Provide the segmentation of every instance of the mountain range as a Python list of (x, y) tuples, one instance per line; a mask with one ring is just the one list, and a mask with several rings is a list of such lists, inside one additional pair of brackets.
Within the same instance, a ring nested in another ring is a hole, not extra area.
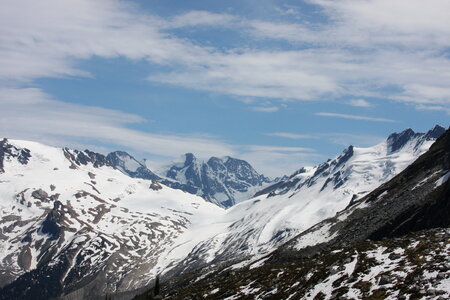
[(107, 155), (107, 160), (115, 167), (124, 173), (132, 177), (153, 180), (155, 180), (174, 189), (179, 189), (192, 194), (198, 195), (205, 199), (222, 207), (230, 207), (239, 202), (250, 198), (254, 193), (273, 182), (267, 177), (260, 174), (246, 161), (230, 157), (221, 158), (215, 157), (209, 158), (206, 163), (198, 159), (192, 153), (188, 153), (183, 156), (183, 161), (174, 163), (169, 165), (158, 175), (147, 167), (145, 163), (140, 162), (126, 152), (120, 151), (116, 151)]
[[(430, 147), (430, 149), (397, 175), (360, 199), (355, 200), (334, 216), (324, 220), (295, 236), (267, 255), (250, 263), (229, 262), (221, 265), (204, 267), (167, 283), (163, 293), (171, 299), (222, 299), (228, 297), (234, 299), (447, 299), (450, 295), (450, 180), (450, 129)], [(391, 135), (387, 142), (388, 152), (401, 150), (393, 146), (402, 135)]]
[[(2, 217), (0, 231), (0, 299), (46, 299), (60, 297), (75, 299), (102, 297), (107, 293), (113, 293), (121, 299), (129, 299), (143, 288), (150, 286), (157, 274), (162, 273), (165, 281), (180, 275), (199, 276), (196, 281), (211, 284), (209, 288), (197, 289), (209, 297), (225, 298), (233, 290), (212, 292), (221, 285), (207, 274), (218, 274), (217, 280), (230, 273), (258, 274), (248, 269), (266, 270), (276, 264), (282, 264), (331, 251), (337, 251), (353, 243), (363, 242), (369, 239), (381, 242), (381, 238), (400, 238), (413, 232), (438, 227), (448, 227), (448, 208), (449, 132), (438, 125), (426, 133), (416, 133), (410, 129), (391, 135), (380, 144), (366, 148), (349, 146), (339, 155), (315, 167), (303, 167), (289, 176), (273, 184), (244, 161), (232, 158), (211, 158), (205, 163), (186, 153), (183, 163), (170, 165), (163, 175), (158, 175), (123, 151), (105, 155), (94, 152), (55, 148), (32, 142), (4, 139), (0, 144), (0, 209)], [(174, 296), (191, 287), (173, 278)], [(250, 285), (245, 287), (235, 282), (231, 284), (247, 291), (249, 299), (256, 295), (257, 290)], [(368, 244), (364, 251), (376, 251), (384, 245)], [(240, 197), (254, 192), (254, 187), (262, 188), (243, 202)], [(354, 254), (349, 254), (347, 265), (354, 261)], [(187, 194), (182, 188), (197, 188)], [(194, 194), (202, 194), (208, 201)]]

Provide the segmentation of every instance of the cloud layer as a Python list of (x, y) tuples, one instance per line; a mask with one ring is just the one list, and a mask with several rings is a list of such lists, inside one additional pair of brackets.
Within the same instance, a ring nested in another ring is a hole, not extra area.
[[(443, 0), (401, 0), (397, 1), (377, 0), (365, 1), (347, 0), (343, 1), (311, 0), (330, 21), (311, 24), (270, 22), (262, 20), (250, 20), (241, 16), (200, 11), (192, 11), (166, 19), (142, 13), (139, 8), (121, 1), (53, 0), (35, 1), (5, 1), (0, 12), (0, 79), (12, 81), (29, 81), (36, 78), (62, 76), (89, 76), (84, 70), (77, 68), (77, 60), (94, 57), (124, 57), (134, 60), (144, 60), (169, 67), (168, 71), (149, 74), (148, 80), (202, 90), (213, 91), (236, 96), (308, 100), (338, 99), (344, 97), (376, 97), (416, 104), (449, 106), (450, 102), (450, 61), (446, 53), (450, 44), (450, 22), (446, 12), (450, 10), (450, 2)], [(284, 40), (292, 44), (289, 50), (259, 47), (242, 49), (205, 46), (176, 34), (171, 29), (224, 27), (255, 39)]]
[[(333, 101), (360, 107), (370, 107), (372, 98), (414, 105), (418, 109), (450, 112), (450, 59), (448, 53), (450, 45), (450, 2), (446, 0), (364, 0), (331, 1), (327, 0), (307, 0), (320, 11), (321, 17), (314, 22), (273, 21), (205, 11), (191, 11), (168, 18), (162, 18), (144, 11), (130, 2), (114, 0), (40, 0), (3, 1), (0, 13), (0, 98), (3, 113), (0, 121), (0, 134), (24, 138), (43, 137), (47, 140), (77, 139), (89, 142), (95, 140), (122, 146), (157, 155), (176, 156), (183, 152), (191, 151), (201, 156), (238, 154), (249, 158), (259, 166), (272, 164), (288, 170), (294, 160), (300, 165), (318, 154), (301, 147), (282, 147), (235, 145), (207, 136), (187, 136), (154, 134), (130, 129), (130, 125), (148, 121), (143, 117), (114, 110), (70, 104), (54, 98), (35, 86), (35, 80), (48, 77), (66, 77), (93, 76), (80, 67), (80, 62), (96, 57), (107, 58), (123, 57), (131, 61), (146, 61), (149, 67), (147, 80), (159, 83), (224, 94), (229, 96), (255, 99), (253, 111), (277, 113), (280, 106), (276, 101)], [(205, 44), (182, 34), (187, 30), (195, 31), (204, 28), (219, 28), (226, 29), (249, 42), (242, 48)], [(394, 122), (382, 116), (364, 116), (331, 112), (317, 112), (316, 116), (380, 122)], [(304, 136), (278, 132), (270, 135), (300, 140)], [(271, 106), (258, 105), (258, 99), (270, 99)], [(286, 43), (289, 47), (269, 46), (278, 42)], [(289, 7), (288, 16), (296, 15), (295, 9)]]

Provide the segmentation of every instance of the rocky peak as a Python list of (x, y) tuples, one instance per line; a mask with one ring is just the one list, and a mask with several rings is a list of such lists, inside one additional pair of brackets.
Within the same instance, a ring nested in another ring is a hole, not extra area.
[(427, 132), (425, 136), (426, 140), (435, 139), (439, 138), (441, 136), (445, 133), (446, 129), (443, 127), (439, 125), (436, 125), (435, 127)]
[(196, 163), (197, 159), (193, 153), (187, 153), (183, 156), (185, 156), (185, 160), (184, 164), (185, 166), (192, 165), (195, 161)]
[(184, 154), (184, 162), (172, 165), (164, 175), (169, 178), (178, 181), (186, 186), (192, 187), (199, 195), (208, 200), (221, 206), (228, 207), (233, 205), (239, 200), (245, 200), (253, 195), (249, 191), (255, 187), (263, 187), (261, 186), (271, 180), (256, 172), (250, 164), (246, 161), (230, 157), (221, 158), (215, 157), (210, 157), (206, 162), (199, 160), (191, 153)]
[(107, 161), (113, 166), (131, 177), (152, 180), (160, 180), (161, 178), (145, 166), (145, 165), (138, 161), (132, 156), (128, 153), (124, 151), (116, 151), (109, 153), (106, 157)]
[(28, 163), (28, 162), (31, 157), (30, 150), (25, 148), (21, 148), (15, 147), (16, 146), (10, 144), (6, 138), (4, 138), (0, 143), (0, 174), (5, 172), (4, 171), (4, 161), (5, 159), (16, 158), (19, 162), (20, 163), (24, 165)]
[(87, 149), (83, 151), (75, 150), (71, 150), (67, 148), (64, 148), (63, 151), (66, 157), (72, 164), (71, 168), (76, 168), (76, 166), (86, 165), (91, 164), (96, 168), (107, 166), (112, 166), (107, 159), (105, 155), (91, 151)]
[(415, 133), (411, 128), (409, 128), (399, 133), (394, 133), (389, 136), (387, 140), (388, 148), (388, 153), (392, 153), (397, 151), (407, 144), (410, 140), (416, 137), (421, 134), (419, 134)]

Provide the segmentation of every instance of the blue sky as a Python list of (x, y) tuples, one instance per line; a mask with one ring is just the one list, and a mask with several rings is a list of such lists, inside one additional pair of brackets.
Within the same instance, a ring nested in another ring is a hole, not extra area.
[(157, 1), (20, 0), (3, 2), (0, 14), (0, 101), (3, 113), (0, 122), (0, 136), (34, 140), (54, 145), (94, 149), (103, 152), (119, 149), (128, 151), (138, 158), (146, 158), (156, 166), (177, 158), (185, 152), (192, 152), (201, 158), (230, 155), (246, 159), (260, 171), (271, 176), (288, 174), (302, 166), (314, 164), (336, 155), (347, 145), (368, 146), (378, 143), (390, 133), (410, 127), (417, 131), (425, 131), (437, 124), (448, 126), (450, 113), (450, 2), (443, 0), (392, 0), (222, 1)]

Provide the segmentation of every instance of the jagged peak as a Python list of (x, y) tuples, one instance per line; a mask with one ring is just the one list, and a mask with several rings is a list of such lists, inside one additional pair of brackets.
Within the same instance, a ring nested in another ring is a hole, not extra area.
[(209, 165), (212, 163), (218, 163), (223, 164), (224, 162), (224, 160), (220, 158), (216, 157), (212, 156), (214, 157), (210, 157), (207, 162), (208, 166)]
[(436, 139), (443, 135), (446, 131), (447, 130), (443, 127), (439, 125), (435, 125), (435, 127), (427, 132), (426, 135), (426, 139)]
[(404, 146), (413, 138), (420, 134), (416, 133), (410, 128), (407, 129), (399, 133), (392, 133), (387, 139), (387, 141), (388, 153), (392, 153), (397, 151), (401, 149)]
[(111, 152), (106, 156), (109, 157), (114, 156), (123, 157), (127, 157), (135, 159), (134, 158), (134, 157), (128, 153), (124, 151), (120, 150), (118, 150), (116, 151)]
[(192, 153), (185, 153), (184, 155), (184, 159), (185, 165), (189, 165), (198, 160), (196, 156)]
[(446, 130), (445, 128), (439, 125), (435, 125), (433, 129), (430, 130), (426, 133), (415, 132), (410, 128), (407, 129), (399, 133), (392, 133), (387, 139), (387, 147), (388, 153), (394, 153), (402, 148), (413, 139), (419, 139), (417, 143), (430, 140), (434, 140), (440, 137)]

